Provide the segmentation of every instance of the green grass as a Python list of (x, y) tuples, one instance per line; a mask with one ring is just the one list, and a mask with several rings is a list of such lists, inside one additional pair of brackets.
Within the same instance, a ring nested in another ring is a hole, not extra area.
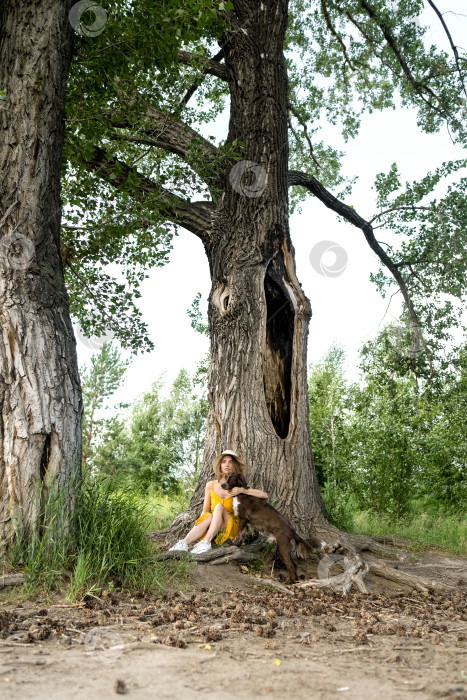
[(151, 529), (156, 530), (160, 530), (168, 528), (175, 516), (188, 508), (192, 492), (178, 494), (170, 496), (162, 494), (158, 494), (148, 497), (148, 503), (149, 503), (153, 519)]
[(386, 517), (366, 512), (357, 512), (353, 514), (352, 532), (360, 534), (375, 535), (393, 535), (398, 538), (404, 539), (413, 544), (418, 549), (438, 548), (450, 553), (463, 555), (467, 555), (467, 518), (461, 515), (457, 516), (450, 514), (424, 512), (416, 511), (404, 520), (395, 521)]
[(398, 518), (383, 514), (361, 510), (354, 496), (329, 489), (323, 489), (323, 496), (326, 506), (328, 519), (342, 531), (356, 534), (375, 535), (391, 535), (405, 540), (415, 548), (420, 549), (437, 548), (453, 554), (467, 555), (467, 514), (445, 510), (436, 502), (414, 499), (409, 505), (409, 513), (403, 518)]
[(81, 482), (72, 523), (66, 523), (61, 515), (65, 512), (63, 492), (50, 496), (43, 509), (43, 521), (49, 524), (41, 535), (23, 532), (8, 553), (10, 567), (15, 570), (22, 570), (24, 574), (23, 592), (26, 597), (52, 590), (63, 589), (70, 600), (82, 598), (87, 594), (98, 595), (104, 586), (145, 592), (162, 590), (171, 582), (183, 582), (186, 578), (188, 563), (183, 560), (155, 562), (155, 546), (147, 537), (148, 532), (157, 528), (161, 519), (170, 522), (170, 512), (180, 509), (180, 502), (146, 497), (130, 490), (120, 491), (109, 478), (94, 478), (87, 476)]

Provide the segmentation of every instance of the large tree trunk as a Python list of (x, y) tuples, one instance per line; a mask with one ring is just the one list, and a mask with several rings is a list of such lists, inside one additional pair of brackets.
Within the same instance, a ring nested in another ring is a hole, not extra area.
[(288, 201), (287, 77), (283, 49), (287, 18), (287, 0), (260, 3), (252, 1), (234, 3), (240, 22), (226, 38), (224, 49), (231, 93), (231, 109), (228, 141), (243, 141), (243, 161), (236, 164), (226, 177), (206, 246), (212, 277), (212, 288), (209, 303), (209, 318), (211, 342), (211, 367), (209, 379), (210, 407), (203, 472), (192, 502), (194, 510), (201, 504), (205, 482), (212, 476), (212, 459), (223, 449), (235, 449), (249, 464), (248, 480), (252, 486), (263, 488), (303, 535), (312, 534), (318, 524), (323, 525), (322, 502), (316, 479), (310, 442), (307, 389), (307, 337), (311, 308), (296, 277), (293, 246), (290, 239)]
[(4, 0), (0, 9), (0, 89), (5, 90), (5, 97), (0, 103), (0, 404), (2, 418), (0, 429), (0, 541), (9, 541), (20, 525), (30, 530), (41, 526), (41, 507), (52, 484), (63, 487), (69, 499), (65, 504), (65, 516), (70, 511), (73, 481), (79, 475), (81, 451), (81, 424), (82, 404), (74, 336), (71, 323), (60, 252), (60, 171), (64, 132), (64, 107), (65, 87), (72, 49), (72, 29), (68, 20), (69, 3), (62, 0)]

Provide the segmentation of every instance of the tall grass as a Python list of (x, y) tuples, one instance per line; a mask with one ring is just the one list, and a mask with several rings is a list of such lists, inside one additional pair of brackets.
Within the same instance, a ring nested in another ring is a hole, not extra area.
[(148, 499), (149, 504), (152, 510), (153, 516), (153, 528), (158, 530), (167, 528), (171, 523), (175, 516), (188, 508), (192, 494), (191, 490), (187, 492), (183, 492), (177, 495), (173, 495), (169, 496), (161, 493), (155, 494)]
[(84, 595), (99, 593), (104, 585), (135, 590), (162, 590), (172, 578), (185, 578), (188, 564), (184, 561), (165, 563), (155, 561), (155, 546), (147, 537), (147, 533), (154, 528), (154, 517), (158, 505), (132, 490), (119, 490), (116, 484), (106, 477), (94, 478), (88, 475), (79, 484), (78, 495), (72, 521), (66, 524), (63, 517), (65, 499), (61, 490), (50, 495), (43, 509), (43, 522), (48, 524), (41, 534), (33, 534), (23, 531), (9, 553), (12, 568), (24, 567), (24, 591), (27, 596), (40, 591), (66, 587), (68, 597), (72, 600)]
[(409, 514), (402, 518), (390, 517), (386, 515), (362, 510), (353, 496), (334, 490), (324, 488), (323, 495), (329, 520), (341, 530), (356, 534), (377, 535), (392, 535), (397, 538), (404, 539), (418, 549), (438, 548), (454, 554), (467, 555), (467, 514), (462, 512), (456, 513), (442, 510), (437, 504), (415, 499), (409, 504)]
[(408, 541), (420, 549), (438, 548), (454, 554), (467, 555), (467, 520), (466, 516), (443, 513), (418, 512), (402, 520), (393, 520), (367, 512), (354, 513), (352, 531), (360, 534), (377, 535), (390, 534)]

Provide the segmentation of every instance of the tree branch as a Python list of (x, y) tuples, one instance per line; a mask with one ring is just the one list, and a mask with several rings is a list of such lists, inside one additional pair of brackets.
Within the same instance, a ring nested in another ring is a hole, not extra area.
[(325, 3), (325, 0), (321, 0), (320, 6), (327, 26), (332, 35), (338, 42), (341, 47), (346, 61), (352, 71), (356, 71), (347, 53), (347, 49), (343, 40), (336, 30), (333, 25)]
[[(303, 129), (304, 134), (309, 146), (311, 156), (318, 170), (322, 169), (320, 165), (316, 158), (311, 140), (308, 134), (307, 125), (305, 121), (301, 117), (298, 111), (289, 100), (288, 108), (292, 113), (295, 117)], [(295, 134), (290, 118), (288, 118), (288, 122), (292, 132)], [(299, 144), (299, 140), (296, 136), (298, 142)]]
[[(182, 111), (192, 96), (201, 85), (205, 74), (209, 73), (226, 81), (227, 81), (227, 69), (218, 62), (224, 57), (224, 51), (222, 47), (221, 50), (211, 59), (205, 59), (205, 67), (204, 74), (197, 79), (196, 79), (188, 90), (173, 114), (174, 116), (178, 116)], [(180, 54), (188, 54), (188, 52), (180, 51), (178, 55), (179, 61), (186, 62), (181, 60)]]
[(391, 212), (401, 210), (430, 210), (430, 207), (419, 205), (421, 206), (411, 205), (397, 205), (387, 209), (375, 215), (369, 222), (369, 224), (373, 224), (373, 222)]
[[(200, 59), (203, 66), (204, 73), (213, 75), (227, 82), (228, 80), (228, 75), (226, 67), (218, 62), (218, 60), (223, 54), (223, 49), (212, 59)], [(178, 51), (178, 62), (189, 65), (199, 64), (200, 58), (187, 51)]]
[[(154, 123), (154, 127), (140, 130), (141, 137), (137, 135), (124, 135), (122, 139), (157, 147), (179, 156), (192, 167), (205, 182), (208, 187), (210, 183), (206, 181), (206, 167), (213, 164), (218, 152), (216, 147), (208, 140), (203, 137), (196, 131), (181, 121), (177, 120), (153, 106), (148, 106), (145, 116)], [(111, 120), (112, 126), (119, 129), (132, 129), (134, 125), (127, 118)], [(196, 163), (189, 157), (189, 151), (194, 141), (200, 152), (200, 157)], [(211, 169), (209, 180), (214, 175)], [(148, 137), (149, 141), (143, 138)]]
[(444, 29), (450, 43), (453, 52), (463, 91), (467, 99), (467, 92), (465, 84), (463, 79), (462, 72), (459, 62), (459, 56), (456, 45), (454, 43), (451, 35), (447, 26), (445, 22), (442, 14), (432, 0), (428, 0), (429, 5), (430, 5), (437, 15)]
[(423, 99), (428, 106), (436, 111), (445, 118), (449, 118), (449, 114), (444, 110), (440, 109), (424, 97), (423, 93), (423, 89), (442, 106), (442, 101), (428, 86), (415, 79), (410, 70), (394, 37), (387, 26), (379, 20), (376, 10), (365, 0), (360, 0), (362, 6), (367, 12), (370, 17), (378, 26), (382, 32), (387, 43), (393, 52), (402, 69), (404, 74), (416, 93)]
[(153, 197), (162, 216), (171, 221), (181, 225), (199, 237), (203, 242), (206, 240), (207, 230), (210, 224), (210, 211), (213, 203), (207, 202), (189, 202), (162, 187), (140, 173), (134, 168), (117, 159), (109, 158), (103, 149), (96, 146), (90, 159), (83, 159), (83, 163), (87, 169), (97, 174), (116, 189), (117, 189), (130, 179), (138, 178), (139, 182), (137, 193), (141, 200)]
[(376, 239), (371, 224), (360, 216), (354, 209), (337, 199), (314, 177), (298, 171), (288, 171), (288, 186), (300, 185), (306, 188), (329, 208), (358, 228), (362, 230), (366, 240), (370, 247), (392, 274), (398, 285), (403, 296), (414, 330), (423, 346), (430, 366), (430, 381), (434, 374), (431, 355), (427, 344), (420, 329), (421, 325), (411, 299), (405, 282), (396, 264), (391, 259), (380, 245)]

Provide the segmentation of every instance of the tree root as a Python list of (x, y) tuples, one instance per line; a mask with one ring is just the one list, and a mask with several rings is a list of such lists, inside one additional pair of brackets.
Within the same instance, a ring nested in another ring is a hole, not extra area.
[(371, 558), (368, 562), (370, 572), (378, 576), (404, 585), (425, 593), (431, 592), (438, 593), (444, 593), (453, 592), (455, 588), (449, 585), (440, 583), (418, 575), (410, 574), (397, 570), (383, 562)]
[(385, 557), (407, 559), (407, 552), (399, 548), (401, 541), (388, 537), (373, 537), (361, 535), (341, 533), (342, 537), (353, 545), (358, 552), (368, 552)]
[(210, 562), (214, 565), (227, 563), (234, 561), (241, 563), (246, 563), (251, 561), (257, 559), (264, 554), (264, 549), (261, 543), (255, 542), (250, 545), (239, 547), (234, 545), (217, 547), (201, 554), (192, 554), (191, 552), (175, 551), (169, 551), (163, 552), (156, 557), (157, 562), (170, 559), (180, 559), (187, 558), (192, 561), (204, 563)]
[(302, 588), (329, 588), (333, 590), (340, 590), (346, 596), (354, 584), (362, 593), (369, 593), (364, 582), (363, 577), (369, 572), (369, 567), (367, 563), (363, 561), (357, 556), (356, 560), (345, 557), (343, 558), (344, 566), (344, 572), (336, 576), (309, 580), (295, 584), (295, 587)]
[[(354, 586), (362, 593), (368, 592), (364, 578), (368, 573), (385, 580), (400, 584), (402, 589), (407, 588), (425, 593), (448, 593), (454, 591), (454, 587), (422, 576), (407, 573), (393, 567), (387, 560), (402, 562), (408, 559), (411, 554), (403, 549), (404, 541), (391, 536), (380, 536), (372, 537), (341, 532), (334, 526), (323, 520), (316, 525), (316, 535), (327, 542), (324, 552), (316, 552), (319, 558), (317, 578), (297, 583), (292, 588), (328, 588), (341, 591), (345, 596)], [(246, 563), (265, 555), (265, 539), (259, 539), (249, 545), (240, 547), (230, 546), (222, 546), (200, 555), (176, 552), (165, 552), (156, 557), (160, 560), (186, 556), (195, 561), (217, 565), (231, 562)], [(159, 546), (167, 546), (183, 535), (193, 521), (193, 516), (189, 510), (175, 518), (170, 528), (164, 531), (150, 533), (150, 538), (157, 542)], [(344, 570), (333, 576), (329, 574), (334, 564), (338, 565)]]

